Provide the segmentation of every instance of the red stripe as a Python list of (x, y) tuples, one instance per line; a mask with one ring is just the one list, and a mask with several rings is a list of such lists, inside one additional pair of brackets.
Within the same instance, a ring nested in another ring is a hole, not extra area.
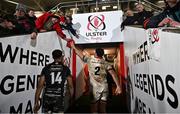
[[(76, 54), (74, 49), (73, 48), (72, 55), (72, 76), (74, 87), (74, 94), (75, 92), (76, 94)], [(74, 95), (74, 99), (75, 97), (75, 93)]]
[(122, 43), (121, 42), (119, 47), (120, 51), (120, 66), (118, 70), (120, 71), (119, 73), (120, 77), (121, 75), (123, 80), (125, 77), (125, 62), (124, 49), (124, 44)]
[(150, 19), (149, 18), (145, 20), (143, 25), (146, 30), (147, 28), (147, 24), (149, 23)]

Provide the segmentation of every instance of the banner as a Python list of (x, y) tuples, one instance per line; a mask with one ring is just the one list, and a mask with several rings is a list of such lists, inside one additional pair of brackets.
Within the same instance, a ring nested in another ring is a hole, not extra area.
[(74, 36), (74, 39), (77, 44), (88, 43), (95, 43), (112, 42), (122, 42), (123, 40), (123, 34), (121, 31), (120, 26), (122, 22), (122, 11), (112, 11), (108, 12), (99, 12), (93, 13), (77, 14), (73, 15), (73, 20), (72, 20), (74, 25), (73, 26), (76, 30), (79, 35), (79, 38), (75, 38)]
[(52, 56), (51, 54), (54, 49), (60, 49), (64, 51), (66, 63), (68, 67), (70, 64), (70, 49), (66, 47), (66, 41), (62, 40), (63, 39), (60, 40), (55, 32), (47, 32), (45, 33), (39, 33), (37, 39), (35, 40), (31, 40), (30, 35), (14, 36), (10, 37), (0, 38), (0, 112), (3, 113), (32, 113), (33, 108), (34, 104), (34, 100), (35, 92), (37, 85), (38, 78), (40, 74), (42, 69), (45, 65), (50, 63), (53, 62)]
[[(128, 61), (127, 69), (128, 69), (127, 77), (129, 83), (127, 83), (129, 92), (128, 97), (130, 101), (129, 109), (132, 113), (154, 113), (152, 114), (161, 113), (180, 113), (180, 107), (179, 103), (180, 95), (180, 88), (178, 83), (180, 82), (180, 69), (179, 71), (180, 65), (179, 57), (180, 55), (179, 50), (180, 34), (167, 32), (163, 32), (160, 30), (158, 30), (158, 34), (160, 34), (159, 39), (160, 37), (160, 46), (159, 44), (153, 47), (155, 52), (160, 54), (154, 54), (154, 57), (158, 57), (158, 61), (151, 58), (148, 52), (149, 50), (147, 42), (147, 34), (149, 30), (140, 29), (140, 28), (127, 27), (125, 31), (126, 40), (124, 44), (125, 46), (125, 54)], [(156, 40), (159, 37), (155, 37)]]

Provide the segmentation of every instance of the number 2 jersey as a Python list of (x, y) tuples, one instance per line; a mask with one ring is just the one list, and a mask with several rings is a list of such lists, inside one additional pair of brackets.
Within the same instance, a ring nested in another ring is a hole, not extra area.
[(48, 96), (59, 96), (64, 97), (66, 91), (67, 83), (67, 77), (72, 75), (71, 74), (71, 73), (69, 68), (65, 66), (61, 63), (56, 64), (55, 62), (52, 63), (44, 67), (41, 73), (42, 76), (45, 76), (45, 87), (44, 94)]
[(98, 92), (108, 91), (107, 78), (106, 79), (107, 73), (107, 71), (111, 69), (112, 69), (111, 65), (103, 59), (99, 58), (96, 58), (84, 56), (83, 59), (83, 61), (87, 63), (88, 64), (88, 68), (90, 80), (90, 83), (92, 87), (92, 90)]

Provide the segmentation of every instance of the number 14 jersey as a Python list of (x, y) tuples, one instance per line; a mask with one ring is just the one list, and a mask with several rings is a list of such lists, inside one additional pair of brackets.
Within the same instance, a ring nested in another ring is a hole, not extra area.
[(41, 76), (45, 76), (45, 91), (44, 91), (46, 95), (51, 96), (59, 96), (64, 97), (67, 84), (67, 77), (70, 76), (71, 76), (70, 69), (62, 64), (60, 63), (57, 64), (53, 62), (53, 63), (50, 64), (44, 67), (41, 73)]

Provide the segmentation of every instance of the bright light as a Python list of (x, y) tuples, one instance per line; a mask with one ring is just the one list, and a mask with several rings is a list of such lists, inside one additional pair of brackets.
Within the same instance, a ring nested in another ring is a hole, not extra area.
[(71, 14), (76, 14), (79, 9), (80, 8), (70, 8), (71, 12), (72, 11), (74, 12)]
[(106, 7), (102, 6), (102, 10), (106, 10)]
[(108, 54), (112, 53), (112, 51), (108, 49), (105, 49), (104, 52), (104, 54)]
[(96, 11), (100, 9), (99, 8), (95, 8)]
[(73, 10), (71, 11), (75, 10), (79, 10), (79, 8), (70, 8), (70, 10)]
[(158, 3), (164, 3), (164, 1), (158, 1)]
[(43, 16), (43, 12), (41, 11), (35, 11), (35, 13), (34, 11), (35, 15), (37, 18), (41, 16), (42, 14)]
[(105, 9), (112, 6), (107, 5), (109, 6), (102, 6), (102, 10), (107, 10)]
[(17, 4), (19, 3), (9, 0), (4, 0), (10, 3), (18, 5)]
[(117, 6), (113, 6), (113, 9), (117, 9), (119, 7)]
[(139, 3), (136, 3), (138, 2), (134, 3), (135, 5), (135, 6)]

